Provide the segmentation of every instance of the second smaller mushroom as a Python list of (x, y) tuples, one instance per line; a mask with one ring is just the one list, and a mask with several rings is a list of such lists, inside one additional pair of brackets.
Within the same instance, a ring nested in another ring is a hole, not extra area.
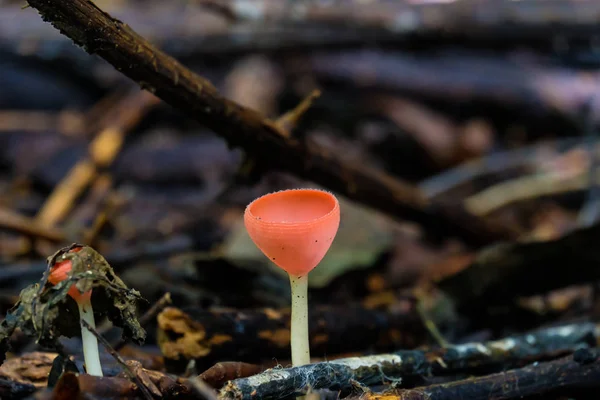
[[(81, 328), (82, 344), (86, 370), (88, 374), (96, 376), (103, 376), (102, 369), (99, 356), (98, 343), (96, 336), (91, 332), (81, 323)], [(91, 327), (95, 329), (95, 319), (91, 301), (92, 289), (82, 294), (78, 289), (74, 283), (68, 291), (69, 296), (73, 298), (77, 304), (81, 321), (85, 321)], [(48, 280), (51, 284), (56, 285), (68, 278), (72, 270), (72, 261), (68, 258), (57, 262), (52, 266)], [(74, 247), (68, 253), (74, 253), (78, 252), (83, 248), (79, 247)]]
[(340, 219), (340, 211), (339, 202), (332, 193), (316, 189), (293, 189), (271, 193), (256, 199), (246, 207), (244, 218), (245, 225), (250, 237), (259, 249), (276, 265), (288, 273), (290, 281), (292, 301), (291, 308), (291, 338), (292, 364), (296, 366), (310, 363), (308, 319), (308, 273), (318, 265), (330, 248), (339, 227)]

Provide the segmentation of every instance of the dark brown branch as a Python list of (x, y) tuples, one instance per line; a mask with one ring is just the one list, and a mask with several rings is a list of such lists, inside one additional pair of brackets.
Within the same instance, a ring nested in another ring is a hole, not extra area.
[(347, 197), (395, 216), (417, 222), (442, 236), (459, 236), (469, 243), (478, 245), (502, 238), (515, 238), (516, 232), (504, 226), (492, 227), (461, 210), (452, 213), (432, 206), (422, 193), (413, 186), (380, 171), (350, 164), (342, 160), (339, 155), (326, 150), (315, 143), (304, 144), (293, 138), (285, 138), (275, 124), (253, 111), (245, 108), (221, 96), (211, 83), (187, 69), (174, 59), (157, 49), (126, 25), (102, 11), (89, 0), (30, 0), (29, 4), (38, 10), (44, 20), (50, 22), (65, 35), (69, 37), (91, 54), (99, 55), (124, 74), (172, 106), (185, 112), (228, 140), (230, 145), (243, 147), (261, 164), (287, 171), (320, 184)]

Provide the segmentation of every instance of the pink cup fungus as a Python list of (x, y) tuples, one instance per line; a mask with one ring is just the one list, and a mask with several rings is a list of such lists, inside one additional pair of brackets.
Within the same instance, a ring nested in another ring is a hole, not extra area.
[(275, 264), (289, 274), (292, 296), (291, 333), (292, 361), (293, 365), (310, 364), (310, 356), (308, 334), (308, 308), (307, 303), (308, 275), (321, 261), (330, 248), (339, 227), (340, 219), (340, 206), (335, 196), (328, 192), (315, 189), (293, 189), (271, 193), (256, 199), (246, 207), (244, 218), (245, 225), (250, 237), (259, 249)]
[[(88, 374), (96, 376), (103, 376), (99, 355), (97, 337), (91, 332), (81, 323), (82, 344), (86, 369)], [(92, 290), (81, 294), (74, 283), (68, 291), (69, 296), (75, 300), (79, 308), (80, 321), (86, 321), (91, 327), (95, 329), (95, 320), (91, 300)], [(55, 263), (51, 269), (48, 280), (51, 284), (55, 285), (67, 279), (71, 273), (72, 269), (72, 262), (69, 258)], [(68, 252), (75, 253), (80, 251), (82, 247), (75, 247)]]

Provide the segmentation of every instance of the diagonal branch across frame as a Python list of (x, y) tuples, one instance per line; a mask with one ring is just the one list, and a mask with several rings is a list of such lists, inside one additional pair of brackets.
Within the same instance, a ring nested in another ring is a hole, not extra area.
[(420, 223), (428, 230), (435, 232), (441, 237), (457, 236), (471, 245), (480, 246), (497, 240), (514, 239), (518, 234), (513, 228), (474, 217), (459, 207), (449, 208), (431, 203), (422, 192), (412, 185), (378, 170), (363, 166), (351, 165), (332, 152), (314, 143), (303, 143), (296, 139), (282, 134), (276, 124), (254, 111), (237, 104), (222, 96), (210, 82), (186, 68), (176, 60), (155, 47), (125, 24), (99, 9), (91, 0), (28, 0), (29, 5), (38, 10), (42, 18), (91, 54), (97, 54), (139, 85), (172, 106), (184, 112), (227, 140), (230, 145), (241, 147), (257, 160), (268, 160), (268, 165), (313, 181), (351, 199), (396, 217)]

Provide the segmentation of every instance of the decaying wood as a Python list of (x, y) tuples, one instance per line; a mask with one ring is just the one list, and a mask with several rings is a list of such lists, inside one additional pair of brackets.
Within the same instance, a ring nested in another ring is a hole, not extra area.
[(585, 392), (584, 396), (579, 398), (596, 398), (600, 385), (600, 351), (596, 349), (579, 349), (572, 355), (554, 361), (538, 363), (519, 369), (515, 369), (486, 376), (433, 385), (405, 390), (395, 390), (380, 394), (370, 393), (355, 397), (348, 397), (348, 400), (422, 400), (444, 400), (467, 399), (483, 400), (487, 399), (504, 400), (522, 399), (527, 396), (537, 396), (555, 394), (561, 394), (571, 398), (568, 394)]
[[(206, 368), (221, 360), (237, 360), (247, 362), (258, 362), (279, 359), (290, 359), (290, 309), (264, 309), (252, 310), (210, 309), (205, 311), (194, 309), (181, 310), (170, 306), (158, 315), (158, 343), (165, 358), (174, 368), (183, 369), (189, 360), (195, 360), (199, 369)], [(425, 338), (425, 329), (413, 304), (400, 302), (384, 307), (367, 306), (360, 304), (349, 304), (345, 306), (319, 306), (311, 308), (309, 325), (312, 355), (331, 355), (369, 349), (382, 349), (410, 348), (422, 343)]]
[[(581, 325), (569, 325), (535, 331), (528, 334), (484, 343), (473, 343), (432, 350), (410, 350), (372, 356), (348, 358), (284, 369), (278, 368), (268, 370), (260, 374), (228, 382), (219, 394), (222, 399), (249, 400), (258, 397), (266, 399), (277, 398), (305, 393), (309, 389), (349, 389), (355, 381), (362, 385), (379, 385), (392, 382), (401, 383), (403, 378), (422, 376), (427, 377), (432, 376), (451, 375), (466, 372), (474, 374), (514, 366), (523, 365), (530, 362), (556, 357), (583, 347), (590, 348), (597, 344), (597, 333), (595, 324), (583, 324)], [(597, 367), (600, 374), (600, 362)]]
[(462, 311), (480, 311), (487, 307), (512, 304), (516, 297), (539, 294), (571, 285), (600, 281), (600, 271), (597, 267), (600, 261), (597, 251), (598, 236), (600, 232), (600, 223), (591, 227), (578, 230), (558, 239), (544, 242), (510, 243), (495, 245), (481, 251), (471, 265), (457, 273), (438, 282), (439, 287), (451, 297)]
[(503, 238), (515, 237), (517, 233), (511, 228), (498, 224), (491, 225), (483, 220), (474, 218), (464, 211), (447, 210), (439, 205), (433, 205), (413, 186), (375, 169), (364, 166), (350, 165), (338, 155), (313, 142), (308, 143), (285, 137), (275, 124), (254, 111), (243, 107), (221, 96), (211, 83), (190, 71), (175, 60), (157, 49), (126, 25), (100, 10), (94, 3), (84, 0), (55, 0), (51, 1), (31, 0), (29, 4), (38, 10), (43, 18), (88, 51), (99, 55), (124, 74), (169, 104), (185, 112), (228, 140), (231, 145), (239, 146), (248, 151), (259, 164), (291, 172), (302, 178), (307, 178), (350, 198), (398, 217), (415, 221), (443, 236), (458, 236), (471, 244), (480, 244)]

